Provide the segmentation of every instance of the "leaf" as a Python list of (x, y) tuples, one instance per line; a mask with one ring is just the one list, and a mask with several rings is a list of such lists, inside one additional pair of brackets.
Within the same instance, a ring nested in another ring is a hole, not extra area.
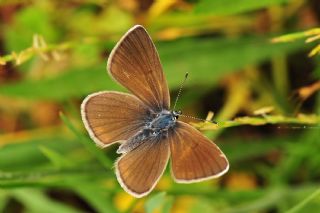
[(173, 211), (171, 211), (174, 201), (174, 200), (173, 196), (167, 196), (167, 198), (163, 205), (162, 209), (162, 213), (169, 213)]
[(44, 155), (50, 160), (55, 167), (59, 168), (63, 168), (70, 167), (74, 166), (74, 163), (66, 158), (59, 153), (54, 150), (51, 149), (45, 146), (40, 146), (39, 148)]
[[(256, 139), (253, 144), (249, 142), (244, 140), (233, 140), (232, 143), (226, 143), (220, 144), (218, 140), (217, 144), (224, 152), (228, 158), (231, 163), (235, 163), (241, 161), (254, 158), (256, 157), (265, 155), (270, 152), (284, 147), (287, 143), (285, 143), (286, 140), (289, 141), (294, 140), (291, 138), (285, 139), (283, 138), (268, 138), (264, 139)], [(247, 148), (250, 147), (250, 149)]]
[(32, 39), (34, 34), (38, 34), (43, 36), (47, 41), (52, 42), (56, 41), (59, 36), (59, 32), (57, 30), (51, 22), (50, 17), (46, 11), (36, 7), (29, 6), (31, 7), (26, 7), (21, 10), (18, 10), (18, 12), (15, 16), (15, 20), (9, 27), (4, 30), (4, 35), (6, 46), (7, 51), (18, 51), (28, 47), (32, 44)]
[(259, 9), (265, 8), (270, 6), (277, 5), (289, 2), (291, 0), (236, 0), (228, 1), (220, 0), (203, 0), (198, 4), (197, 4), (194, 10), (197, 13), (204, 13), (212, 15), (221, 16), (231, 15), (248, 12)]
[(23, 203), (27, 210), (27, 212), (41, 212), (54, 213), (58, 212), (69, 213), (79, 213), (82, 211), (78, 210), (77, 210), (72, 207), (62, 203), (52, 200), (47, 197), (46, 197), (44, 192), (40, 190), (24, 189), (21, 189), (17, 190), (12, 190), (11, 192), (14, 197), (18, 200)]
[[(7, 145), (1, 148), (0, 157), (0, 168), (7, 171), (16, 170), (20, 170), (29, 169), (36, 166), (42, 166), (48, 164), (47, 158), (39, 151), (38, 146), (44, 145), (48, 148), (64, 154), (70, 151), (75, 149), (79, 145), (75, 141), (65, 138), (61, 136), (55, 136), (50, 135), (40, 138), (33, 138), (26, 140), (20, 141), (20, 143)], [(10, 159), (10, 161), (7, 160)]]
[[(245, 37), (236, 39), (227, 39), (223, 38), (215, 39), (194, 38), (182, 39), (170, 42), (162, 42), (157, 45), (170, 88), (177, 88), (186, 72), (189, 72), (189, 76), (188, 85), (211, 85), (216, 82), (224, 76), (237, 71), (248, 65), (260, 63), (277, 54), (287, 54), (302, 48), (305, 45), (298, 43), (270, 44), (266, 38), (252, 37)], [(117, 84), (113, 82), (106, 72), (104, 63), (98, 66), (75, 68), (53, 78), (38, 80), (29, 80), (1, 86), (0, 91), (2, 95), (17, 97), (28, 99), (55, 100), (65, 100), (71, 97), (77, 97), (87, 95), (93, 92), (104, 90), (125, 90)]]
[(107, 191), (106, 188), (100, 186), (95, 184), (87, 185), (82, 185), (84, 184), (80, 185), (82, 186), (76, 185), (72, 187), (76, 192), (80, 194), (80, 196), (88, 202), (96, 211), (96, 212), (107, 213), (116, 213), (117, 211), (112, 202), (112, 200), (110, 196), (110, 192)]
[(95, 145), (96, 144), (92, 142), (92, 140), (85, 136), (75, 128), (71, 122), (64, 114), (60, 113), (60, 117), (65, 124), (78, 138), (79, 142), (81, 142), (86, 149), (95, 157), (96, 157), (99, 162), (107, 169), (111, 169), (113, 167), (113, 163), (110, 159), (105, 156), (102, 150)]
[(173, 42), (164, 43), (159, 49), (161, 59), (169, 81), (172, 85), (177, 86), (183, 77), (185, 72), (189, 72), (188, 84), (211, 84), (226, 75), (238, 71), (248, 65), (257, 64), (264, 61), (273, 56), (281, 53), (283, 54), (291, 52), (300, 48), (304, 45), (300, 44), (294, 44), (278, 45), (270, 44), (267, 39), (259, 37), (242, 37), (244, 38), (232, 39), (227, 39), (223, 38), (215, 39), (183, 39)]
[(276, 37), (272, 39), (272, 42), (291, 42), (300, 39), (305, 38), (311, 36), (310, 38), (305, 41), (308, 43), (314, 40), (311, 40), (316, 38), (318, 38), (313, 36), (318, 36), (320, 33), (320, 28), (313, 28), (305, 31), (304, 31), (287, 34)]
[(264, 190), (266, 191), (265, 195), (257, 199), (254, 199), (249, 202), (243, 202), (243, 203), (239, 205), (235, 205), (231, 208), (225, 211), (221, 211), (224, 213), (240, 213), (255, 212), (259, 212), (259, 210), (267, 209), (267, 208), (272, 206), (276, 203), (280, 201), (278, 200), (285, 199), (288, 195), (289, 193), (281, 188), (280, 186), (279, 188), (275, 188), (271, 190)]
[[(81, 68), (75, 69), (53, 78), (50, 78), (37, 81), (23, 81), (16, 84), (5, 86), (0, 88), (0, 91), (4, 94), (31, 99), (58, 100), (63, 100), (67, 98), (88, 94), (88, 91), (103, 90), (111, 81), (111, 79), (108, 79), (106, 74), (105, 67), (101, 66), (95, 66), (97, 67), (85, 68)], [(90, 79), (90, 82), (87, 81)]]
[(309, 203), (316, 198), (319, 198), (320, 196), (320, 188), (319, 188), (310, 195), (303, 200), (287, 211), (285, 212), (287, 213), (291, 213), (302, 212), (301, 210)]
[(216, 212), (213, 210), (215, 210), (212, 204), (214, 204), (215, 203), (206, 199), (199, 199), (197, 200), (196, 200), (194, 204), (191, 207), (189, 211), (189, 213), (196, 213), (200, 212), (203, 213), (207, 213)]
[(5, 210), (7, 203), (9, 200), (8, 193), (6, 191), (2, 190), (0, 190), (0, 212), (5, 212)]
[[(132, 17), (125, 11), (115, 5), (110, 4), (106, 7), (97, 15), (95, 10), (88, 8), (84, 7), (73, 14), (69, 17), (78, 21), (70, 21), (66, 22), (68, 29), (74, 33), (78, 34), (82, 36), (105, 36), (108, 34), (120, 33), (131, 27), (133, 23)], [(85, 26), (91, 26), (89, 27), (83, 27)]]
[(320, 66), (318, 61), (317, 66), (313, 72), (313, 76), (319, 79), (320, 77)]
[(165, 202), (166, 197), (166, 193), (165, 192), (161, 192), (151, 197), (146, 201), (145, 205), (145, 209), (147, 213), (152, 213), (156, 211), (156, 209), (160, 209)]

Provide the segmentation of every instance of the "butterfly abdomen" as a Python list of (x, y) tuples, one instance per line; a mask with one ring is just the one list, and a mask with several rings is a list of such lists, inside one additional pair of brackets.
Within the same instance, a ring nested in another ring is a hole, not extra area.
[(161, 137), (165, 137), (167, 136), (167, 132), (170, 128), (174, 126), (176, 122), (176, 117), (169, 111), (165, 110), (159, 113), (158, 113), (154, 119), (147, 123), (145, 127), (127, 141), (123, 144), (121, 145), (117, 151), (117, 153), (126, 153), (134, 149), (146, 141), (150, 141), (150, 138), (154, 138), (159, 137), (159, 140)]
[(144, 142), (147, 139), (152, 136), (152, 130), (148, 128), (144, 128), (136, 134), (130, 138), (123, 144), (118, 148), (117, 153), (126, 153), (134, 149)]

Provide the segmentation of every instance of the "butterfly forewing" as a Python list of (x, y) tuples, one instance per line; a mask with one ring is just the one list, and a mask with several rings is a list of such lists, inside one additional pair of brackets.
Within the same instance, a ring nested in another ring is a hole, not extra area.
[(170, 144), (171, 158), (171, 171), (174, 178), (177, 182), (186, 183), (197, 182), (208, 179), (218, 177), (224, 174), (229, 169), (229, 164), (225, 156), (219, 148), (207, 138), (204, 136), (197, 130), (191, 126), (183, 122), (178, 121), (175, 128), (170, 131), (168, 139)]
[(120, 157), (116, 164), (116, 172), (118, 180), (123, 188), (132, 195), (136, 197), (140, 197), (144, 196), (150, 192), (154, 187), (160, 178), (164, 171), (166, 167), (170, 154), (168, 141), (160, 139), (160, 137), (155, 138), (144, 141), (140, 146), (133, 150), (125, 154)]
[(145, 125), (145, 121), (150, 111), (142, 102), (132, 95), (124, 93), (107, 91), (108, 92), (99, 92), (88, 96), (83, 102), (81, 108), (82, 119), (88, 132), (97, 145), (104, 147), (116, 142), (121, 142), (129, 138), (136, 133)]
[(118, 43), (116, 47), (113, 50), (109, 58), (107, 68), (111, 76), (122, 85), (124, 86), (140, 99), (144, 103), (155, 111), (158, 112), (164, 109), (169, 109), (170, 101), (168, 88), (157, 51), (150, 37), (146, 31), (142, 26), (138, 25), (129, 30)]

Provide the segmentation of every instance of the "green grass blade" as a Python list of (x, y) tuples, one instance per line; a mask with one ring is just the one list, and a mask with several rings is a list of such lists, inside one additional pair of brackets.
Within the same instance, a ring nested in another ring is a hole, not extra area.
[(27, 189), (18, 189), (20, 190), (15, 190), (11, 191), (12, 195), (19, 201), (23, 203), (27, 210), (27, 212), (39, 212), (54, 213), (58, 212), (69, 213), (80, 213), (81, 211), (74, 208), (65, 204), (49, 199), (43, 192), (39, 190)]
[(70, 120), (62, 113), (60, 113), (60, 117), (65, 124), (77, 137), (82, 144), (91, 154), (97, 158), (97, 159), (105, 168), (110, 169), (112, 168), (113, 164), (113, 162), (108, 158), (104, 155), (103, 151), (96, 146), (93, 141), (92, 141), (88, 139), (74, 127)]
[[(185, 73), (189, 72), (188, 86), (200, 85), (205, 86), (211, 85), (225, 76), (238, 71), (245, 66), (256, 64), (263, 62), (278, 54), (286, 54), (291, 53), (305, 47), (305, 45), (300, 43), (271, 44), (268, 38), (254, 37), (243, 37), (235, 39), (219, 38), (220, 39), (196, 38), (180, 39), (175, 41), (167, 42), (161, 42), (157, 44), (160, 56), (170, 88), (175, 88), (179, 86)], [(105, 62), (101, 62), (101, 65), (88, 67), (75, 67), (62, 73), (53, 78), (37, 80), (28, 80), (12, 84), (4, 85), (0, 87), (0, 93), (5, 96), (20, 97), (27, 99), (54, 100), (65, 100), (71, 97), (77, 97), (87, 95), (93, 92), (104, 90), (125, 90), (110, 79), (105, 70)]]
[(320, 188), (315, 191), (309, 196), (303, 200), (295, 206), (287, 211), (285, 212), (288, 213), (293, 213), (302, 212), (303, 207), (304, 207), (310, 202), (316, 198), (318, 197), (319, 199), (320, 195)]
[(289, 2), (291, 0), (236, 0), (228, 1), (220, 0), (204, 0), (200, 1), (195, 8), (195, 12), (197, 13), (201, 13), (215, 15), (219, 16), (224, 15), (233, 15), (241, 13), (249, 12), (255, 10), (264, 8)]

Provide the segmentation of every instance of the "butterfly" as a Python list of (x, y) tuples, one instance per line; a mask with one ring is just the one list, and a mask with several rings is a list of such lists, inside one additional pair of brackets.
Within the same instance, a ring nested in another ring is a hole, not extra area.
[(215, 144), (190, 125), (178, 120), (181, 111), (170, 110), (170, 97), (168, 87), (156, 48), (151, 38), (143, 26), (137, 24), (127, 32), (116, 45), (109, 56), (107, 67), (110, 76), (117, 82), (129, 90), (132, 94), (113, 91), (104, 91), (91, 94), (84, 99), (81, 105), (81, 116), (89, 135), (98, 146), (104, 148), (116, 143), (120, 143), (117, 153), (121, 154), (115, 164), (115, 171), (117, 179), (123, 189), (134, 197), (142, 197), (150, 193), (157, 183), (164, 172), (170, 157), (171, 161), (171, 173), (174, 180), (179, 183), (192, 183), (219, 177), (228, 171), (229, 165), (227, 158)]

